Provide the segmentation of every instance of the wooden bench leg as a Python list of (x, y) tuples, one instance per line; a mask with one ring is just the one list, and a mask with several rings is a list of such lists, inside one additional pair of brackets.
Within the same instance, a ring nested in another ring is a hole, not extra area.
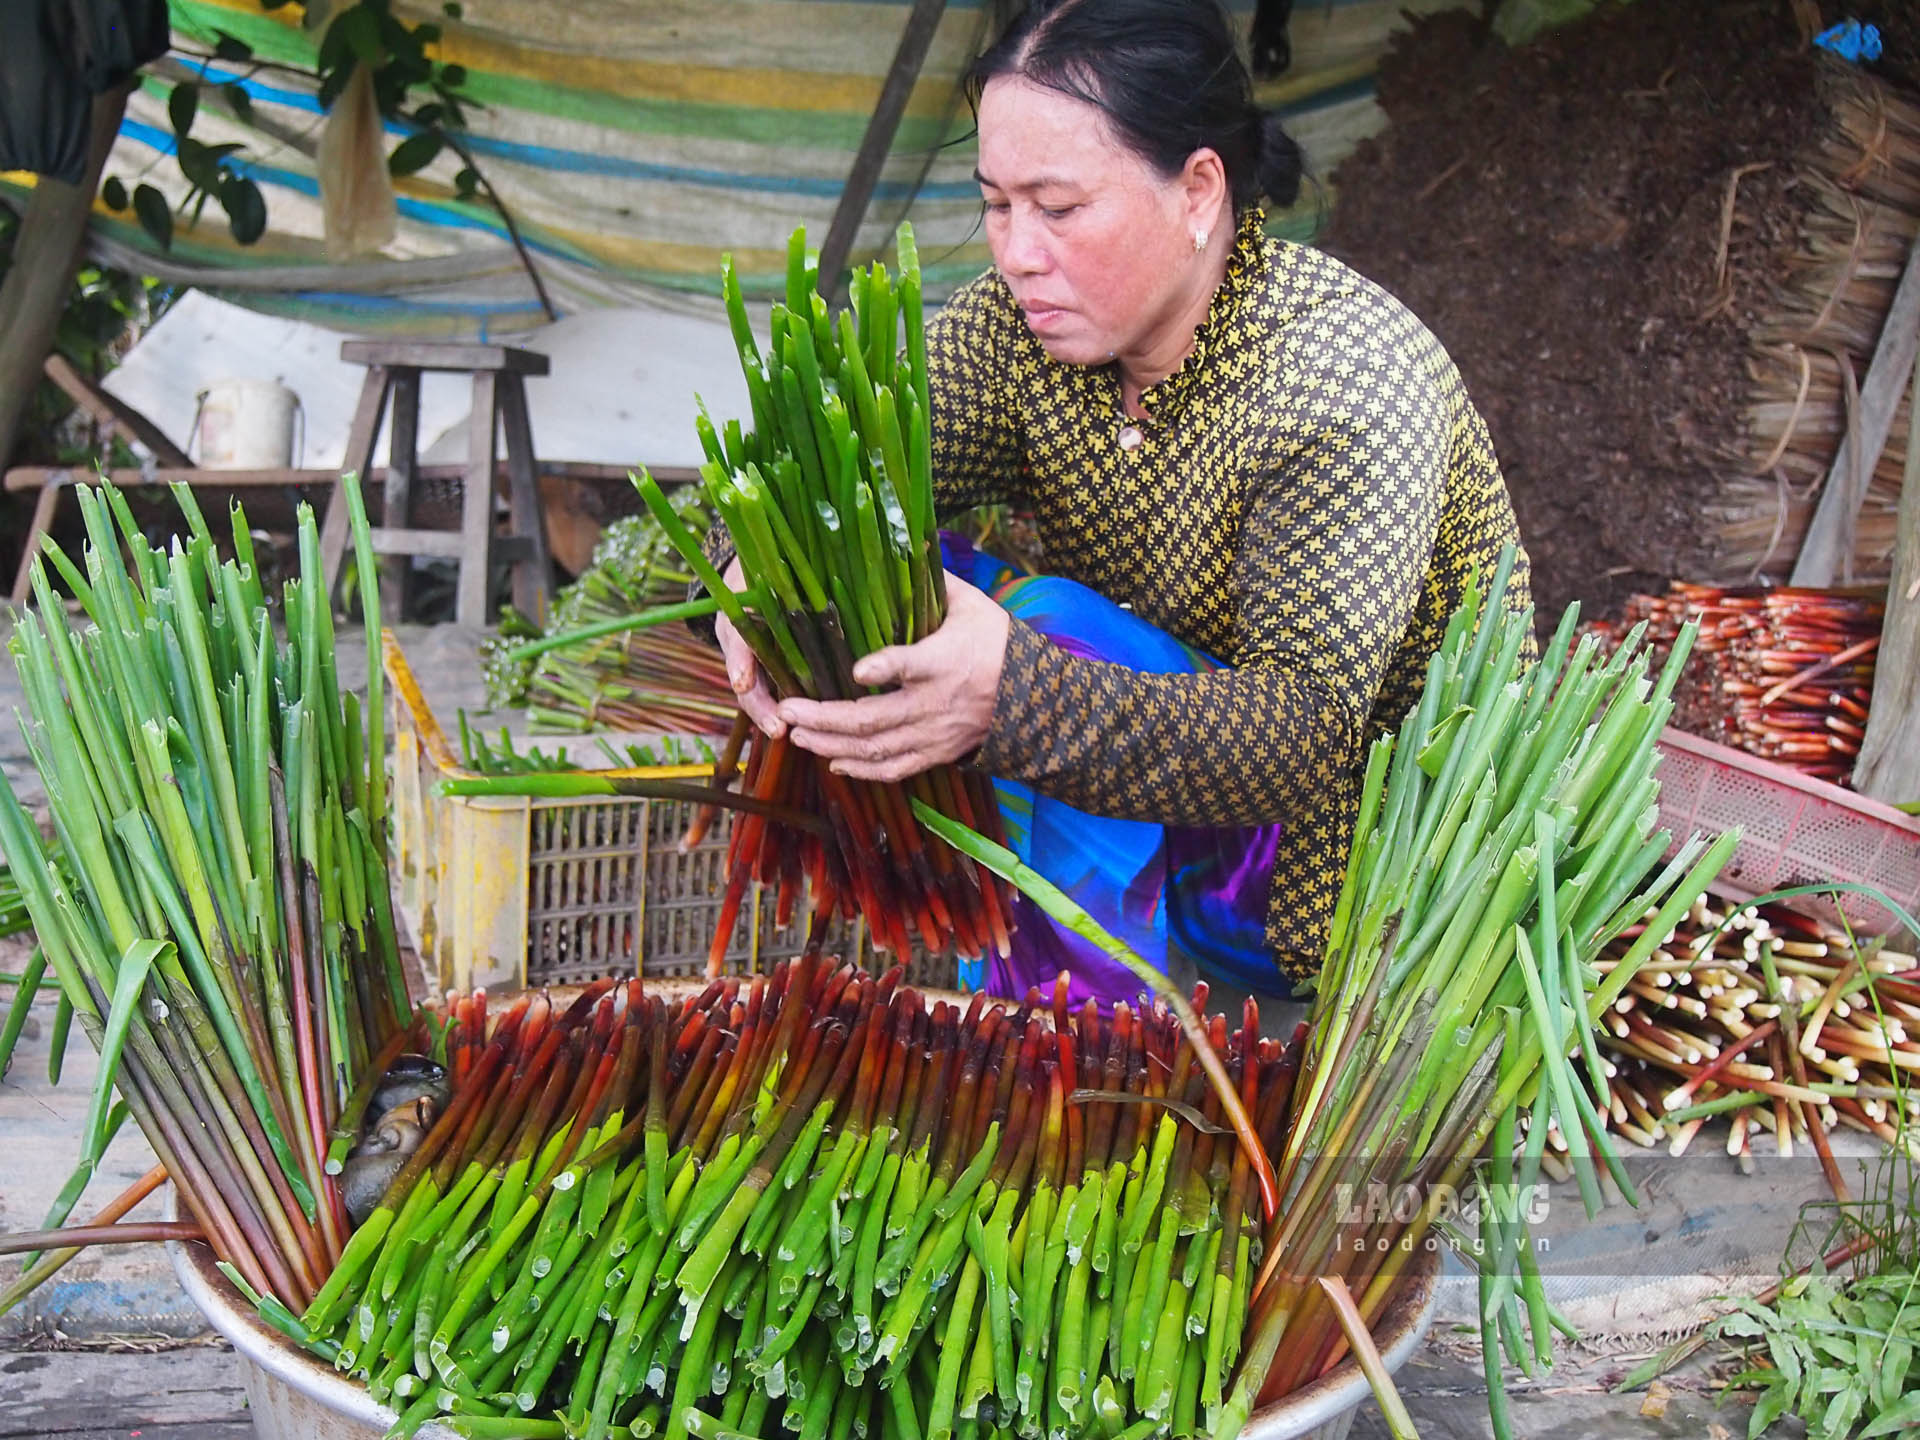
[(526, 539), (529, 553), (515, 562), (513, 573), (513, 603), (524, 615), (544, 625), (551, 597), (551, 565), (544, 513), (540, 501), (530, 420), (522, 376), (508, 372), (500, 398), (505, 439), (513, 535)]
[[(403, 529), (411, 527), (411, 492), (417, 468), (417, 445), (421, 375), (417, 369), (397, 369), (393, 376), (388, 470), (385, 483), (385, 503), (381, 522), (384, 527)], [(381, 603), (383, 624), (399, 623), (404, 613), (412, 558), (394, 555), (381, 561)]]
[[(357, 484), (372, 468), (375, 447), (385, 410), (390, 374), (386, 366), (369, 366), (352, 425), (342, 473), (352, 472)], [(334, 594), (350, 532), (349, 515), (337, 492), (328, 497), (320, 544), (324, 585), (329, 598)]]
[(488, 621), (493, 527), (493, 481), (497, 402), (496, 372), (476, 371), (473, 378), (473, 397), (469, 423), (469, 455), (463, 484), (462, 511), (463, 554), (460, 561), (455, 620), (463, 627), (484, 628)]
[(56, 513), (60, 494), (68, 486), (64, 476), (51, 477), (44, 483), (38, 496), (12, 589), (11, 600), (15, 606), (24, 606), (31, 596), (31, 570), (42, 538), (48, 531)]

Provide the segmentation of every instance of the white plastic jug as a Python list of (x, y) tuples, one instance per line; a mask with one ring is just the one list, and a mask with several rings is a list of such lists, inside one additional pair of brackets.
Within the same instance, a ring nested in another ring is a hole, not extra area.
[(294, 419), (301, 408), (297, 394), (277, 381), (249, 378), (233, 378), (214, 381), (197, 394), (198, 407), (191, 440), (197, 445), (199, 466), (210, 469), (270, 469), (291, 467), (294, 455)]

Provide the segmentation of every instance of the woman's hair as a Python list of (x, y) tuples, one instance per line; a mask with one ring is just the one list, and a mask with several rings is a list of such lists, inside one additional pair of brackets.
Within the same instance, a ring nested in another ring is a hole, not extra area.
[(1120, 141), (1164, 176), (1177, 176), (1196, 149), (1212, 148), (1223, 161), (1236, 215), (1264, 198), (1284, 208), (1297, 198), (1303, 171), (1300, 147), (1254, 101), (1250, 76), (1237, 50), (1230, 19), (1217, 0), (1031, 0), (969, 71), (966, 88), (975, 105), (989, 80), (1011, 75), (1093, 105), (1105, 115)]

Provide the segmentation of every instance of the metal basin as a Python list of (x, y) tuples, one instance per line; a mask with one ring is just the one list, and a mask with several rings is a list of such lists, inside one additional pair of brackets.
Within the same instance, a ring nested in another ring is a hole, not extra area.
[[(376, 1403), (362, 1386), (302, 1350), (259, 1318), (215, 1268), (209, 1249), (200, 1243), (168, 1242), (167, 1249), (182, 1288), (212, 1327), (232, 1344), (241, 1363), (258, 1440), (380, 1440), (397, 1417), (390, 1408)], [(1365, 1378), (1351, 1358), (1314, 1383), (1255, 1413), (1242, 1433), (1242, 1440), (1345, 1440), (1354, 1412), (1371, 1394)], [(1430, 1249), (1416, 1258), (1402, 1292), (1376, 1329), (1376, 1340), (1389, 1370), (1398, 1370), (1420, 1345), (1436, 1314), (1439, 1253)], [(449, 1428), (429, 1423), (418, 1432), (422, 1440), (460, 1440)]]

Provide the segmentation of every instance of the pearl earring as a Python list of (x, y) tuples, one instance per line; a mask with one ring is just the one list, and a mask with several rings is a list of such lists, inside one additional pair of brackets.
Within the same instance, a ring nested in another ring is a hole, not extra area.
[(1205, 252), (1210, 236), (1207, 230), (1203, 229), (1194, 233), (1193, 238), (1193, 245), (1196, 253)]

